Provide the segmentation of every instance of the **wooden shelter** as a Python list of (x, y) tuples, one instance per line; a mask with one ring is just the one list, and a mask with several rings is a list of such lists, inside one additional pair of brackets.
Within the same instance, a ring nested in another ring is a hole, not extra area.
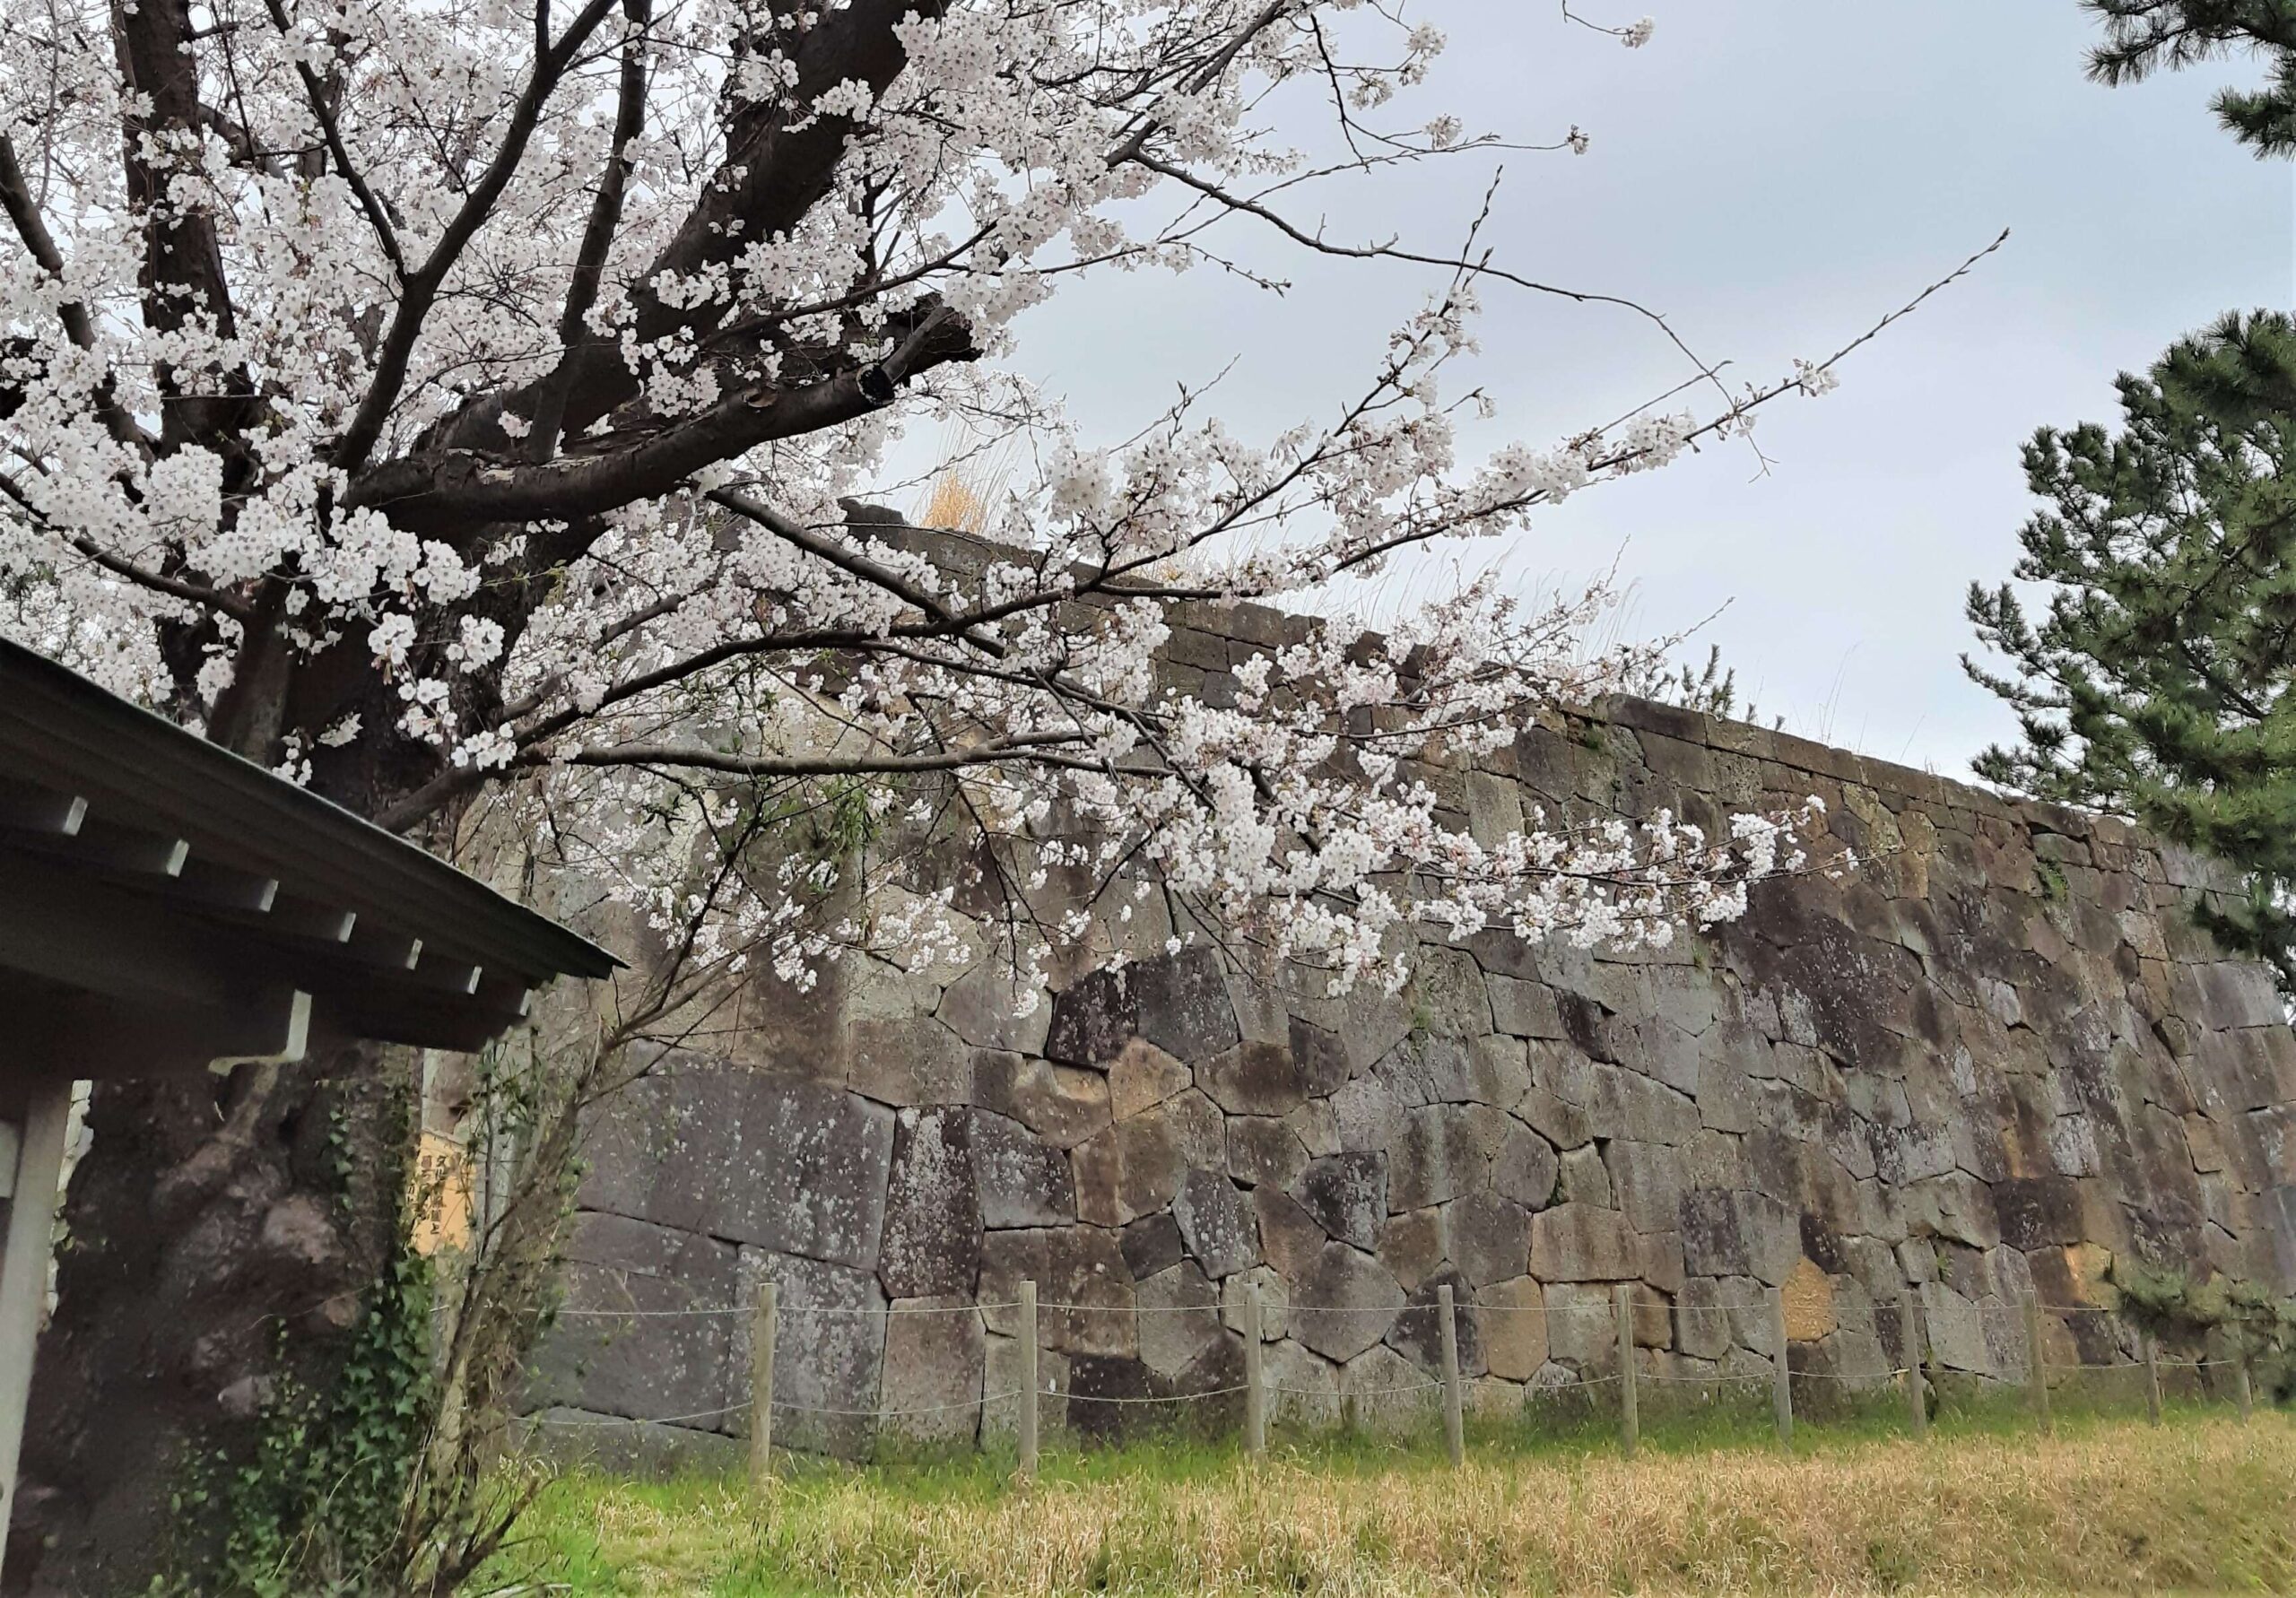
[(533, 992), (560, 976), (602, 978), (620, 963), (606, 951), (371, 823), (129, 703), (41, 656), (0, 638), (0, 1208), (7, 1214), (0, 1267), (0, 1534), (10, 1521), (74, 1081), (223, 1069), (249, 1061), (294, 1062), (327, 1044), (366, 1039), (456, 1050), (477, 1049), (525, 1015)]

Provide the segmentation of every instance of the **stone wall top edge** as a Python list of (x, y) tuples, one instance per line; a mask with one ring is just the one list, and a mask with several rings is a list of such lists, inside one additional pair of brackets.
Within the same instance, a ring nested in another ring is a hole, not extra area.
[[(2016, 821), (2029, 829), (2086, 839), (2100, 833), (2137, 836), (2117, 818), (2094, 816), (2048, 802), (2015, 796), (1784, 732), (1633, 696), (1619, 695), (1593, 706), (1567, 708), (1567, 714), (1582, 719), (1667, 736), (1837, 782), (1854, 784), (1918, 803), (1935, 804)], [(1251, 647), (1270, 648), (1299, 639), (1318, 618), (1254, 601), (1196, 600), (1179, 601), (1172, 609), (1172, 622)], [(904, 527), (901, 539), (952, 565), (975, 565), (1003, 547), (978, 535)]]

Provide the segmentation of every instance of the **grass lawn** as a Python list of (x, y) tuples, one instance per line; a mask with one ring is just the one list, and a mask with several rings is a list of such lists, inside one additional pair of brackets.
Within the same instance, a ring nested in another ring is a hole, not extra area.
[(2159, 1429), (2124, 1415), (2061, 1417), (2055, 1437), (2042, 1437), (2014, 1411), (1944, 1416), (1925, 1446), (1900, 1437), (1888, 1417), (1801, 1429), (1791, 1455), (1763, 1440), (1752, 1416), (1687, 1418), (1651, 1425), (1638, 1461), (1622, 1462), (1596, 1421), (1563, 1432), (1477, 1428), (1464, 1471), (1448, 1470), (1433, 1440), (1279, 1439), (1255, 1466), (1227, 1445), (1173, 1439), (1106, 1451), (1048, 1454), (1033, 1489), (1012, 1489), (1009, 1455), (856, 1467), (798, 1463), (761, 1498), (739, 1480), (697, 1478), (649, 1483), (576, 1473), (548, 1485), (480, 1592), (572, 1594), (1057, 1594), (1339, 1595), (1626, 1592), (1866, 1593), (2296, 1590), (2296, 1421), (2267, 1410), (2245, 1427), (2222, 1409), (2173, 1409)]

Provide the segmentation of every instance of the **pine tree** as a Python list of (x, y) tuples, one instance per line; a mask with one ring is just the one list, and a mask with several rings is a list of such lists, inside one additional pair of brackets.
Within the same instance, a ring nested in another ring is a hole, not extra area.
[(2112, 86), (2140, 80), (2164, 67), (2172, 70), (2244, 51), (2266, 59), (2270, 71), (2266, 83), (2254, 90), (2222, 89), (2212, 105), (2223, 126), (2260, 157), (2296, 154), (2296, 0), (2083, 0), (2083, 7), (2105, 20), (2106, 40), (2089, 54), (2090, 76)]
[(2013, 663), (2005, 675), (1963, 657), (1969, 673), (2015, 708), (2022, 744), (1986, 750), (1975, 765), (1984, 779), (2038, 795), (2130, 813), (2161, 836), (2232, 863), (2248, 879), (2246, 899), (2198, 914), (2222, 942), (2271, 960), (2287, 991), (2296, 994), (2296, 322), (2279, 313), (2236, 314), (2171, 347), (2146, 375), (2118, 378), (2123, 426), (2040, 430), (2022, 453), (2031, 490), (2048, 504), (2022, 528), (2019, 580), (2052, 586), (2046, 619), (2034, 621), (2011, 586), (1972, 585), (1966, 609), (1982, 640)]

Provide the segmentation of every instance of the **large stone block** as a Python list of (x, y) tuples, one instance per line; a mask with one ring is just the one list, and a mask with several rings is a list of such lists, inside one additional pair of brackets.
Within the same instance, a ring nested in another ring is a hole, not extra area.
[(1343, 1411), (1352, 1425), (1371, 1432), (1393, 1434), (1415, 1430), (1440, 1411), (1439, 1383), (1403, 1353), (1381, 1344), (1348, 1358), (1340, 1372), (1339, 1385)]
[(883, 1359), (887, 1334), (886, 1299), (874, 1275), (847, 1267), (745, 1247), (739, 1257), (745, 1300), (754, 1296), (758, 1283), (770, 1279), (777, 1284), (779, 1324), (775, 1354), (775, 1439), (791, 1447), (847, 1458), (865, 1457), (873, 1446), (880, 1406)]
[(1252, 1200), (1262, 1255), (1287, 1282), (1297, 1283), (1312, 1268), (1328, 1238), (1326, 1229), (1291, 1196), (1268, 1185), (1254, 1190)]
[(1300, 1207), (1329, 1238), (1365, 1249), (1372, 1247), (1389, 1210), (1387, 1158), (1384, 1152), (1353, 1151), (1309, 1161), (1292, 1191)]
[(1040, 991), (1019, 987), (1012, 965), (987, 959), (979, 962), (948, 986), (941, 996), (936, 1017), (969, 1046), (1035, 1055), (1042, 1050), (1049, 1026), (1051, 1007)]
[(1266, 1185), (1287, 1189), (1303, 1174), (1310, 1154), (1288, 1120), (1257, 1116), (1232, 1116), (1227, 1120), (1227, 1170), (1239, 1181), (1253, 1186)]
[(1610, 1142), (1605, 1155), (1617, 1206), (1637, 1231), (1657, 1232), (1676, 1229), (1684, 1187), (1683, 1151), (1679, 1148), (1621, 1139)]
[(1233, 1005), (1214, 951), (1199, 944), (1171, 956), (1144, 960), (1130, 968), (1139, 1007), (1137, 1033), (1177, 1057), (1195, 1063), (1236, 1046), (1241, 1038)]
[(1480, 1287), (1472, 1310), (1486, 1368), (1492, 1377), (1513, 1381), (1530, 1381), (1551, 1357), (1545, 1299), (1540, 1282), (1526, 1275)]
[(1178, 1377), (1206, 1356), (1224, 1339), (1220, 1293), (1194, 1262), (1183, 1262), (1140, 1283), (1137, 1290), (1139, 1317), (1139, 1357), (1151, 1370), (1162, 1377)]
[(730, 1067), (686, 1064), (646, 1075), (599, 1106), (585, 1148), (589, 1165), (578, 1201), (584, 1207), (642, 1218), (658, 1224), (836, 1263), (874, 1268), (881, 1239), (895, 1112), (827, 1084)]
[(1222, 1109), (1234, 1116), (1282, 1116), (1303, 1104), (1309, 1095), (1305, 1078), (1287, 1045), (1247, 1040), (1197, 1064), (1196, 1085)]
[(1406, 1109), (1437, 1104), (1469, 1102), (1476, 1098), (1474, 1068), (1468, 1042), (1460, 1037), (1420, 1031), (1412, 1034), (1388, 1052), (1374, 1067), (1373, 1077), (1385, 1086), (1397, 1105)]
[(1485, 1105), (1445, 1103), (1428, 1106), (1407, 1113), (1403, 1133), (1390, 1155), (1388, 1200), (1390, 1210), (1400, 1211), (1442, 1203), (1489, 1181), (1492, 1164), (1513, 1124), (1504, 1113)]
[(1545, 1282), (1622, 1281), (1637, 1274), (1633, 1237), (1619, 1212), (1570, 1203), (1552, 1208), (1531, 1217), (1530, 1273)]
[(1054, 1149), (1068, 1150), (1112, 1125), (1109, 1077), (1097, 1072), (1057, 1065), (1046, 1061), (999, 1051), (982, 1050), (973, 1055), (974, 1103), (1017, 1122)]
[(1341, 1243), (1326, 1244), (1311, 1268), (1294, 1284), (1291, 1314), (1294, 1338), (1306, 1348), (1334, 1361), (1347, 1361), (1379, 1342), (1389, 1332), (1406, 1298), (1391, 1273), (1372, 1257)]
[(1509, 1125), (1491, 1168), (1493, 1186), (1499, 1194), (1530, 1211), (1544, 1208), (1555, 1199), (1561, 1163), (1553, 1148), (1543, 1136), (1517, 1122)]
[(1268, 1345), (1263, 1355), (1263, 1374), (1269, 1389), (1268, 1416), (1271, 1422), (1316, 1432), (1336, 1427), (1341, 1418), (1338, 1370), (1331, 1363), (1296, 1342), (1288, 1340)]
[(1464, 1196), (1445, 1207), (1449, 1256), (1467, 1283), (1475, 1287), (1521, 1276), (1526, 1269), (1529, 1251), (1530, 1211), (1493, 1192), (1483, 1191)]
[(887, 1293), (894, 1297), (924, 1297), (969, 1293), (978, 1274), (982, 1224), (971, 1153), (971, 1111), (954, 1109), (903, 1112), (899, 1122), (891, 1165), (878, 1275)]
[(674, 1416), (699, 1417), (686, 1423), (706, 1429), (724, 1429), (727, 1417), (710, 1413), (735, 1403), (746, 1383), (746, 1338), (735, 1335), (746, 1324), (735, 1247), (709, 1238), (613, 1214), (584, 1213), (576, 1218), (562, 1276), (566, 1308), (533, 1358), (524, 1392), (525, 1406), (539, 1410), (556, 1404), (646, 1420)]
[(1126, 1043), (1107, 1067), (1113, 1116), (1121, 1119), (1138, 1115), (1176, 1096), (1193, 1084), (1191, 1067), (1146, 1040), (1135, 1038)]
[(1069, 1159), (1060, 1150), (1042, 1141), (1018, 1122), (989, 1110), (976, 1110), (970, 1142), (982, 1223), (989, 1230), (1057, 1226), (1076, 1220), (1076, 1197)]
[(880, 1402), (883, 1413), (881, 1446), (889, 1439), (914, 1445), (970, 1442), (978, 1433), (986, 1365), (985, 1333), (979, 1312), (964, 1298), (897, 1298), (889, 1306)]
[(1222, 1168), (1226, 1158), (1224, 1121), (1217, 1108), (1199, 1092), (1190, 1088), (1118, 1124), (1074, 1150), (1079, 1177), (1080, 1213), (1101, 1224), (1121, 1224), (1170, 1205), (1188, 1169)]
[(973, 1096), (971, 1051), (951, 1029), (928, 1016), (850, 1020), (846, 1029), (848, 1084), (855, 1092), (883, 1104), (897, 1107), (960, 1105), (970, 1102)]
[(1080, 1225), (1067, 1228), (992, 1232), (985, 1238), (979, 1294), (987, 1329), (1002, 1336), (1017, 1336), (1022, 1331), (1017, 1304), (1021, 1281), (1031, 1280), (1038, 1283), (1040, 1346), (1065, 1355), (1135, 1358), (1138, 1351), (1135, 1290), (1117, 1232)]
[(1224, 1278), (1259, 1262), (1257, 1228), (1251, 1206), (1244, 1194), (1219, 1170), (1198, 1168), (1187, 1174), (1172, 1203), (1172, 1212), (1189, 1253), (1213, 1279)]
[(1344, 1042), (1339, 1035), (1294, 1016), (1288, 1020), (1287, 1033), (1290, 1051), (1302, 1087), (1310, 1097), (1326, 1097), (1345, 1084), (1352, 1073)]

